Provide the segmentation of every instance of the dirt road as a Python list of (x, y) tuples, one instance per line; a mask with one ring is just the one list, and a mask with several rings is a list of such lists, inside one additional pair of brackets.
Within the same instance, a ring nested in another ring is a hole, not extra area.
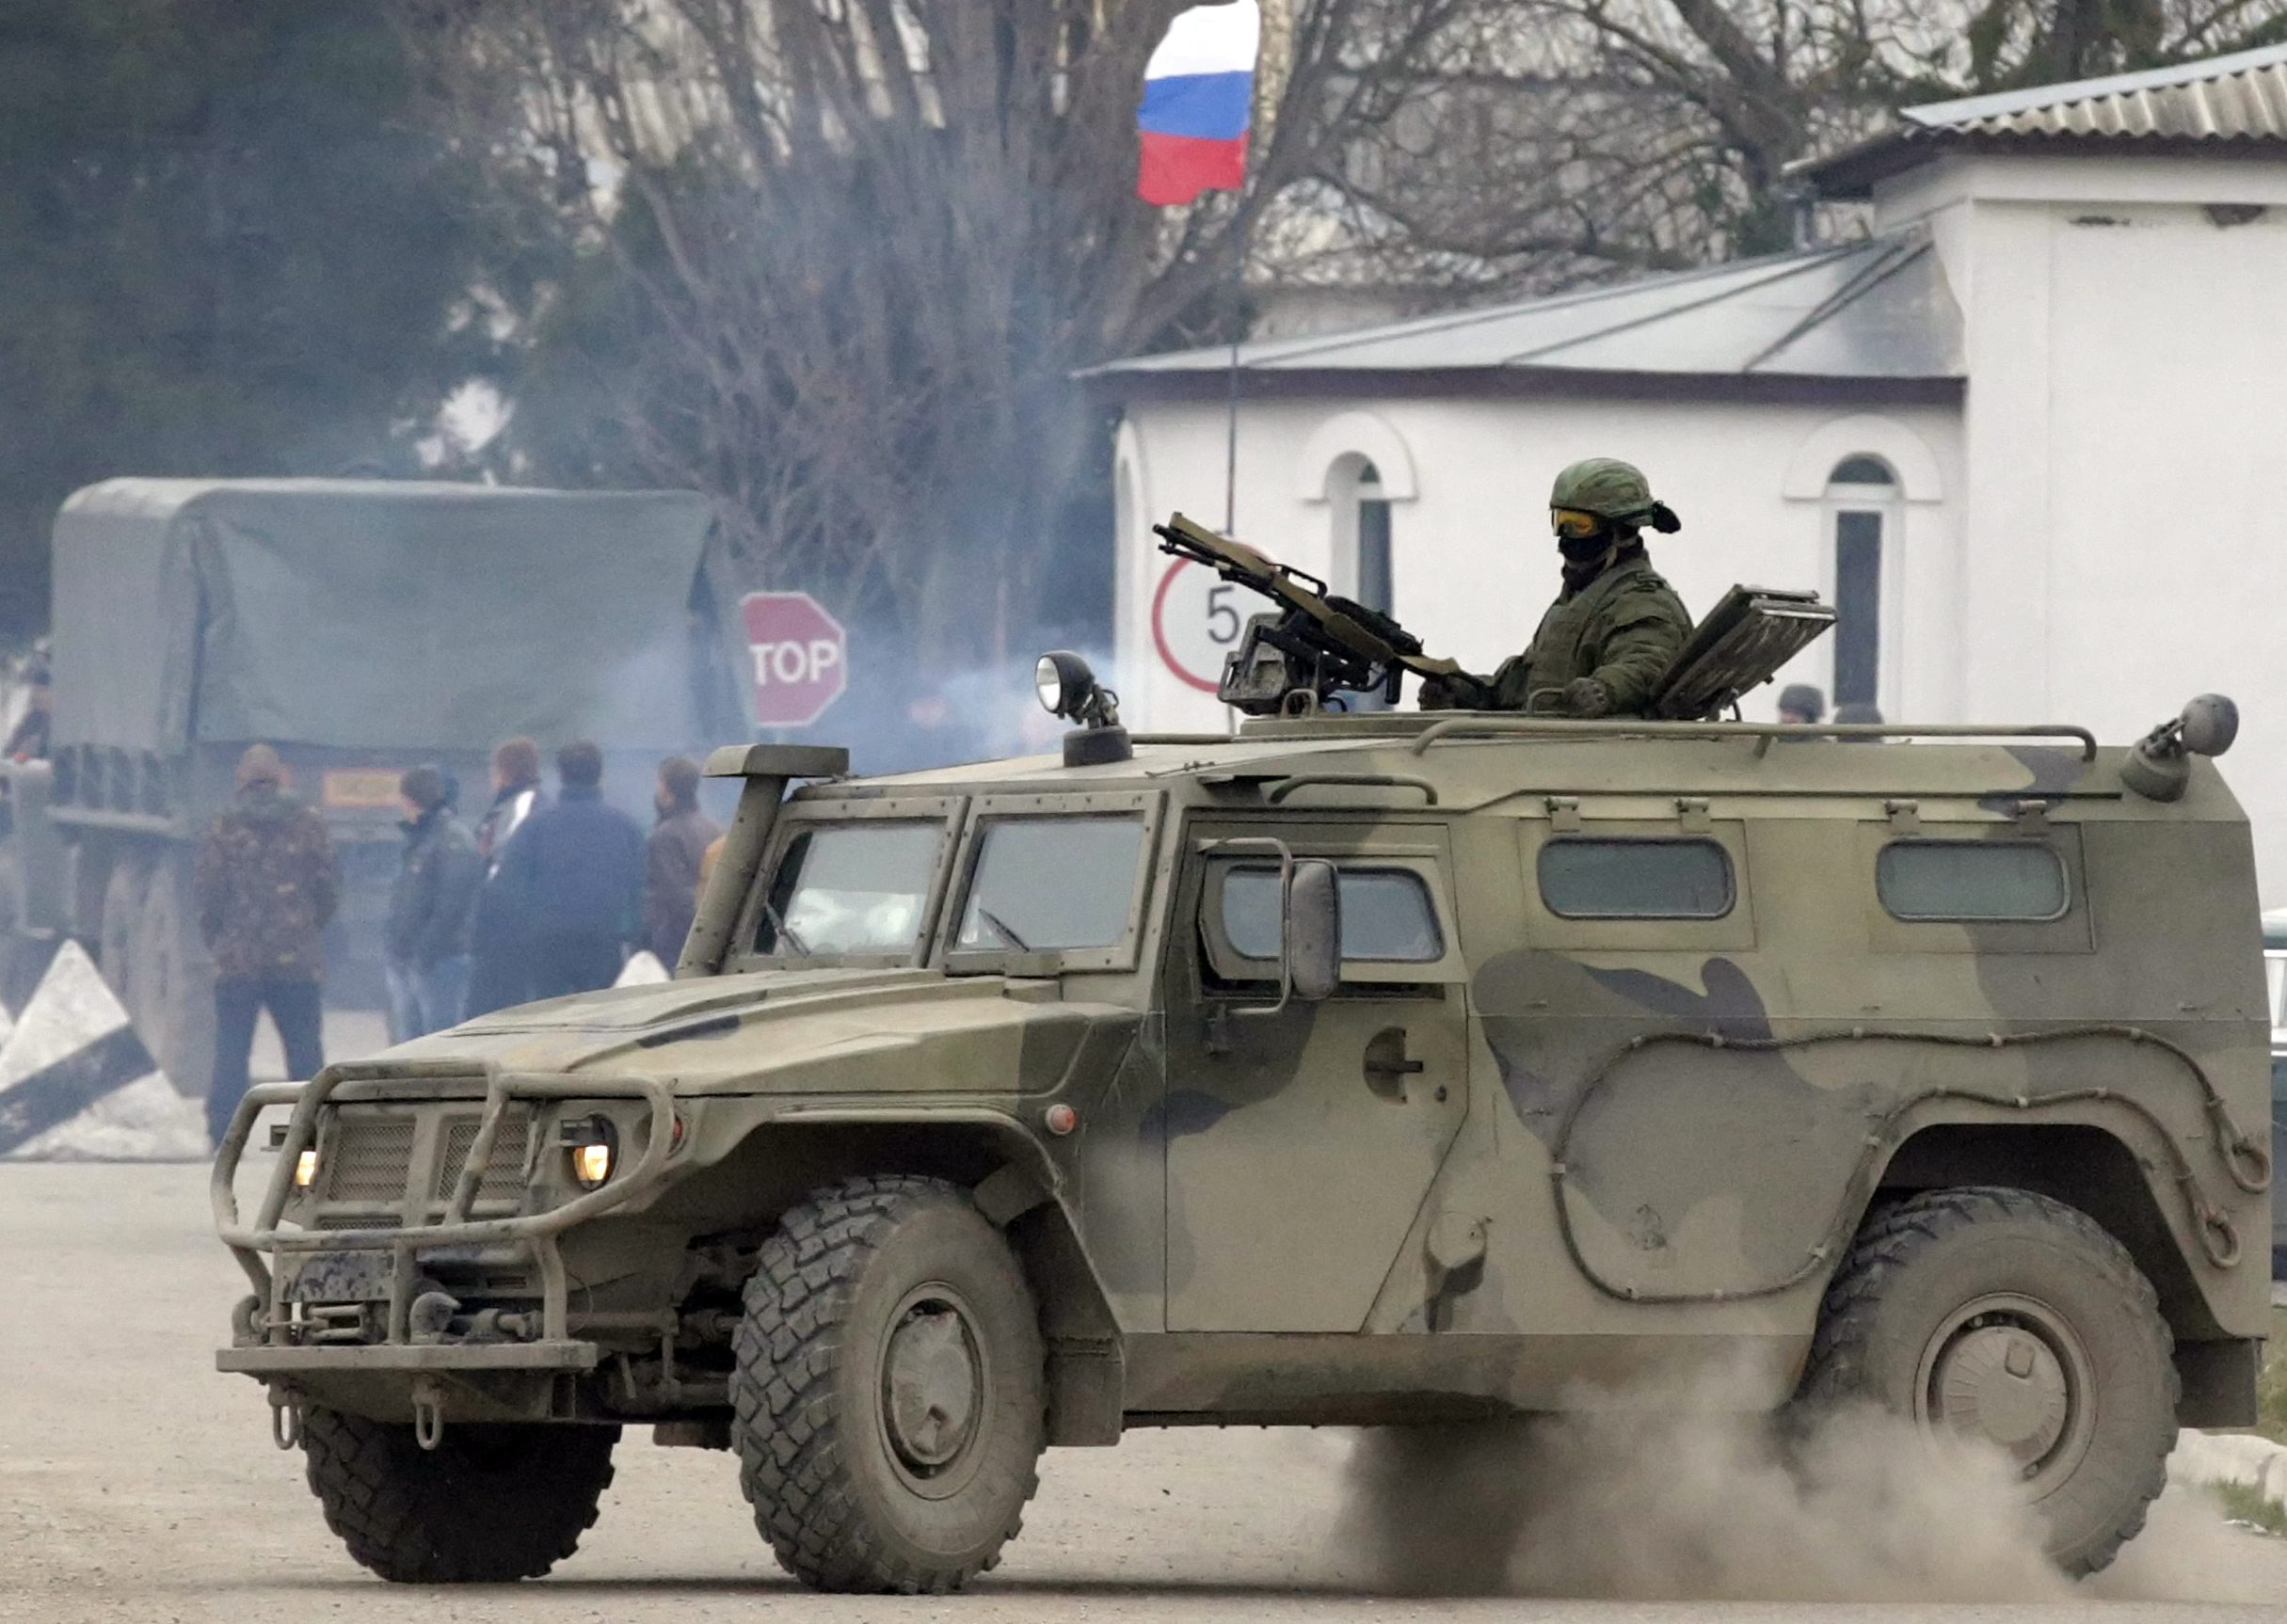
[(752, 1530), (727, 1456), (653, 1447), (640, 1431), (629, 1432), (600, 1522), (578, 1555), (548, 1581), (520, 1587), (449, 1593), (386, 1586), (349, 1563), (300, 1482), (299, 1457), (274, 1451), (257, 1387), (212, 1373), (211, 1357), (243, 1279), (209, 1236), (201, 1168), (5, 1166), (0, 1182), (0, 1619), (161, 1621), (628, 1620), (957, 1618), (965, 1621), (1277, 1617), (1408, 1619), (1470, 1615), (1551, 1621), (1830, 1619), (2087, 1618), (2139, 1620), (2279, 1617), (2287, 1605), (2287, 1544), (2226, 1530), (2201, 1503), (2165, 1501), (2153, 1528), (2098, 1586), (1995, 1595), (1993, 1607), (1907, 1599), (1878, 1605), (1655, 1602), (1590, 1599), (1415, 1600), (1373, 1595), (1336, 1536), (1347, 1438), (1303, 1432), (1138, 1433), (1116, 1450), (1052, 1452), (1028, 1526), (1002, 1567), (964, 1598), (910, 1601), (808, 1597), (777, 1570)]

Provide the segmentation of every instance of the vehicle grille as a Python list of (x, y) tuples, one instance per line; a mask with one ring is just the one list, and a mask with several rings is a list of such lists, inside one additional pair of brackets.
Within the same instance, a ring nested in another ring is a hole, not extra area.
[(415, 1139), (415, 1121), (409, 1116), (371, 1116), (338, 1114), (322, 1163), (325, 1177), (324, 1199), (335, 1202), (402, 1202)]
[[(476, 1192), (478, 1202), (513, 1202), (520, 1197), (525, 1187), (525, 1167), (533, 1121), (529, 1110), (510, 1107), (504, 1112)], [(442, 1155), (434, 1187), (436, 1200), (450, 1200), (465, 1168), (482, 1122), (479, 1116), (461, 1116), (449, 1119), (445, 1125)]]
[(399, 1216), (383, 1214), (323, 1213), (316, 1216), (312, 1227), (321, 1231), (387, 1230), (402, 1227), (402, 1219)]

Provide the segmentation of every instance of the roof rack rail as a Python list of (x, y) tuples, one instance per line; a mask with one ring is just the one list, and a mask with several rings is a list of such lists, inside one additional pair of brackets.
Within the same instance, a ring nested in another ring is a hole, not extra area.
[(1492, 718), (1474, 716), (1437, 721), (1415, 737), (1408, 748), (1418, 756), (1433, 744), (1458, 739), (1543, 738), (1749, 738), (1760, 740), (1759, 757), (1774, 740), (1818, 738), (1842, 739), (2071, 739), (2080, 743), (2083, 761), (2094, 761), (2099, 742), (2088, 729), (2072, 724), (1811, 724), (1733, 722), (1678, 722), (1626, 719), (1568, 720), (1531, 717)]

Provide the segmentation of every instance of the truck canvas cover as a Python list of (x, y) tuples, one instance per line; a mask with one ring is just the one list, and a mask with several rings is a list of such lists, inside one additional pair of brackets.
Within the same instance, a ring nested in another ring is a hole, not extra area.
[(607, 746), (650, 746), (703, 737), (691, 683), (694, 591), (714, 520), (710, 502), (692, 492), (570, 492), (392, 481), (116, 479), (79, 491), (60, 511), (54, 534), (56, 738), (171, 754), (197, 740), (256, 740), (366, 748), (485, 748), (509, 733), (591, 738)]

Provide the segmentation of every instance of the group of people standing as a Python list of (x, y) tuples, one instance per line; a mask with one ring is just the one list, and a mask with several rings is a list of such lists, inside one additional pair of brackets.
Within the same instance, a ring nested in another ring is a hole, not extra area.
[(720, 831), (697, 805), (698, 768), (680, 756), (661, 762), (654, 789), (655, 824), (648, 835), (602, 798), (603, 754), (587, 740), (567, 744), (556, 754), (557, 794), (552, 802), (542, 793), (539, 752), (532, 740), (518, 737), (496, 747), (491, 761), (492, 798), (472, 830), (457, 816), (451, 782), (438, 767), (417, 766), (401, 778), (407, 842), (391, 897), (384, 944), (392, 1041), (402, 1042), (510, 1005), (612, 985), (631, 949), (648, 949), (671, 967), (695, 911), (701, 855)]
[[(603, 753), (593, 742), (574, 741), (556, 752), (556, 796), (544, 794), (539, 746), (515, 737), (491, 753), (491, 799), (472, 828), (459, 816), (456, 783), (439, 765), (413, 766), (399, 777), (405, 843), (392, 886), (382, 942), (391, 1042), (400, 1043), (514, 1004), (603, 988), (618, 979), (630, 951), (648, 949), (672, 969), (694, 915), (706, 852), (721, 832), (698, 806), (699, 768), (681, 756), (660, 762), (654, 790), (655, 822), (648, 834), (602, 798)], [(208, 1122), (217, 1142), (245, 1090), (255, 1022), (265, 1008), (278, 1027), (292, 1075), (308, 1078), (324, 1066), (320, 1034), (322, 936), (340, 900), (335, 854), (322, 819), (288, 793), (287, 773), (275, 749), (257, 743), (241, 757), (235, 801), (207, 830), (194, 862), (194, 902), (216, 967), (216, 1056)]]

